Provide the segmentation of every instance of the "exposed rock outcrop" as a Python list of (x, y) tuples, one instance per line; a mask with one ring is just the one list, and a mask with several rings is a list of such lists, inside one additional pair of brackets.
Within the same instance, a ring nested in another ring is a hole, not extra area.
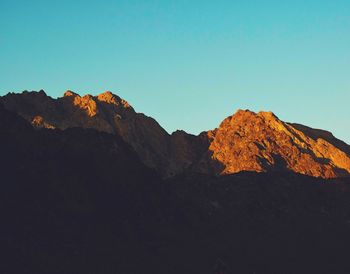
[(0, 102), (9, 110), (16, 112), (30, 122), (34, 127), (43, 128), (54, 128), (65, 129), (75, 127), (90, 128), (105, 132), (119, 135), (136, 151), (142, 161), (148, 166), (155, 169), (165, 177), (173, 176), (187, 171), (219, 175), (237, 173), (243, 171), (265, 172), (273, 170), (288, 170), (298, 173), (315, 177), (330, 178), (350, 176), (350, 146), (334, 137), (330, 132), (313, 129), (302, 125), (283, 122), (271, 112), (262, 112), (256, 113), (246, 110), (240, 110), (235, 114), (225, 119), (217, 129), (202, 133), (198, 136), (190, 135), (183, 131), (178, 131), (170, 135), (153, 119), (141, 113), (137, 113), (127, 101), (108, 91), (96, 96), (89, 95), (81, 96), (68, 90), (63, 97), (56, 99), (47, 96), (44, 91), (15, 94), (11, 93), (0, 98)]
[[(263, 173), (248, 172), (227, 176), (214, 176), (202, 174), (187, 174), (164, 180), (142, 163), (136, 153), (116, 134), (110, 134), (92, 129), (74, 128), (63, 130), (42, 128), (35, 130), (27, 120), (17, 114), (7, 110), (0, 103), (0, 148), (1, 178), (0, 207), (1, 221), (0, 248), (2, 256), (0, 273), (30, 273), (41, 274), (54, 273), (77, 274), (97, 273), (101, 274), (130, 273), (174, 274), (179, 273), (221, 273), (227, 269), (227, 273), (287, 273), (313, 273), (349, 273), (350, 221), (350, 178), (335, 179), (328, 181), (294, 173)], [(207, 152), (208, 140), (214, 142), (221, 129), (197, 137), (178, 130), (171, 137), (175, 155), (174, 162), (183, 162), (183, 168), (191, 168), (192, 162), (187, 160)], [(45, 125), (44, 119), (36, 117), (37, 125)]]
[(33, 126), (40, 127), (53, 127), (61, 129), (65, 129), (75, 127), (90, 128), (109, 133), (118, 134), (128, 143), (134, 148), (144, 163), (150, 167), (159, 169), (164, 174), (171, 162), (168, 157), (169, 143), (169, 134), (153, 119), (143, 114), (135, 112), (128, 102), (115, 95), (108, 91), (96, 96), (87, 95), (81, 96), (69, 90), (65, 92), (63, 97), (54, 99), (46, 95), (43, 91), (37, 92), (24, 92), (20, 94), (9, 93), (0, 100), (8, 110), (14, 111), (32, 123)]
[(344, 143), (340, 146), (340, 141), (335, 138), (329, 133), (304, 127), (286, 123), (280, 120), (271, 112), (262, 112), (256, 113), (249, 111), (239, 110), (236, 114), (225, 119), (216, 131), (207, 133), (211, 138), (209, 149), (211, 155), (211, 159), (218, 163), (215, 173), (222, 174), (230, 174), (245, 171), (265, 172), (271, 170), (281, 169), (291, 170), (297, 173), (316, 177), (331, 178), (344, 176), (348, 176), (350, 172), (350, 156), (346, 153), (349, 146)]

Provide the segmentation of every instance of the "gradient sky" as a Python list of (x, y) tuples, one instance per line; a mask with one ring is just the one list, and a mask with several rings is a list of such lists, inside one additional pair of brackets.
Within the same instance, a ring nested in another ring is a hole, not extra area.
[(0, 0), (0, 95), (13, 91), (44, 89), (52, 97), (61, 96), (65, 90), (70, 89), (81, 94), (97, 94), (106, 90), (110, 90), (127, 100), (138, 111), (153, 117), (170, 132), (179, 128), (194, 133), (217, 127), (225, 117), (234, 113), (238, 108), (255, 110), (271, 110), (282, 119), (332, 131), (335, 136), (350, 143), (350, 1), (346, 0), (240, 1), (198, 1), (194, 0), (158, 1), (151, 0), (137, 1), (73, 1)]

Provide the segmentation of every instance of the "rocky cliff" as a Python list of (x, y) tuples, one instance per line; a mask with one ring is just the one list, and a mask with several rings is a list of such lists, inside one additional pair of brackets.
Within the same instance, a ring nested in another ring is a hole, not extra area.
[(82, 97), (71, 91), (66, 91), (62, 97), (53, 99), (42, 90), (38, 92), (30, 92), (26, 91), (20, 94), (11, 93), (1, 98), (1, 101), (7, 109), (17, 113), (37, 127), (55, 128), (64, 129), (76, 127), (96, 129), (96, 130), (119, 135), (128, 143), (132, 146), (144, 163), (146, 163), (149, 167), (156, 168), (162, 171), (167, 170), (169, 165), (168, 154), (168, 143), (169, 135), (155, 120), (140, 113), (136, 113), (132, 107), (124, 100), (108, 91), (96, 96), (86, 95)]
[(96, 96), (87, 95), (81, 96), (71, 91), (66, 91), (63, 97), (54, 99), (46, 95), (45, 91), (33, 92), (26, 91), (20, 94), (11, 93), (0, 98), (6, 109), (16, 112), (30, 122), (34, 127), (43, 128), (54, 128), (65, 129), (75, 127), (90, 128), (118, 135), (134, 149), (145, 164), (161, 173), (165, 177), (170, 177), (185, 172), (196, 172), (219, 175), (237, 173), (243, 171), (265, 172), (275, 170), (288, 170), (298, 173), (315, 177), (330, 178), (350, 176), (350, 146), (337, 139), (330, 133), (326, 131), (313, 129), (302, 125), (283, 122), (271, 112), (262, 112), (256, 113), (246, 110), (240, 110), (235, 114), (225, 119), (217, 129), (202, 133), (198, 136), (194, 136), (182, 131), (178, 131), (170, 135), (153, 119), (135, 111), (127, 101), (108, 91)]
[[(181, 131), (164, 135), (166, 150), (162, 151), (160, 146), (151, 153), (150, 146), (159, 142), (152, 134), (143, 122), (149, 118), (137, 114), (117, 97), (104, 94), (113, 102), (105, 105), (94, 96), (79, 97), (69, 91), (64, 98), (52, 99), (41, 92), (1, 97), (7, 108), (17, 109), (17, 113), (7, 110), (0, 103), (0, 214), (1, 218), (0, 249), (2, 256), (0, 273), (64, 273), (68, 274), (163, 273), (175, 274), (182, 273), (207, 274), (228, 273), (350, 273), (348, 255), (350, 251), (350, 178), (338, 178), (327, 180), (311, 176), (346, 176), (348, 146), (327, 132), (281, 121), (271, 113), (255, 113), (248, 111), (240, 111), (224, 120), (217, 129), (194, 136)], [(177, 176), (163, 179), (140, 161), (141, 147), (148, 156), (169, 155), (167, 170), (184, 170)], [(123, 124), (109, 119), (111, 114), (122, 116)], [(132, 124), (133, 119), (139, 119), (141, 124)], [(144, 143), (131, 145), (131, 140)]]
[(337, 139), (329, 132), (309, 128), (301, 125), (286, 123), (280, 120), (271, 112), (263, 112), (255, 113), (248, 110), (240, 110), (235, 114), (225, 119), (221, 124), (218, 129), (207, 133), (210, 143), (208, 150), (211, 156), (209, 164), (205, 158), (201, 162), (205, 162), (204, 169), (202, 164), (202, 170), (209, 170), (207, 167), (216, 162), (215, 174), (228, 174), (237, 173), (241, 171), (247, 171), (264, 172), (272, 170), (290, 170), (294, 172), (315, 177), (331, 178), (348, 176), (350, 172), (350, 161), (349, 146)]

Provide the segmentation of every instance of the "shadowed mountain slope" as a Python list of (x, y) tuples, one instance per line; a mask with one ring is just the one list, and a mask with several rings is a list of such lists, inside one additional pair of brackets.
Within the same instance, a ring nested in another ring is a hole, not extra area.
[(288, 170), (313, 177), (332, 178), (350, 176), (350, 146), (337, 139), (329, 132), (313, 129), (302, 125), (286, 123), (280, 120), (272, 112), (261, 112), (257, 113), (240, 110), (235, 114), (225, 119), (217, 129), (202, 133), (198, 136), (194, 136), (179, 130), (170, 135), (153, 119), (137, 112), (124, 100), (110, 92), (106, 92), (96, 96), (86, 95), (82, 97), (71, 91), (67, 91), (62, 98), (54, 99), (46, 95), (44, 91), (38, 92), (24, 92), (20, 94), (11, 93), (0, 98), (6, 109), (16, 112), (37, 128), (54, 128), (65, 129), (74, 127), (91, 128), (99, 131), (118, 135), (135, 150), (144, 164), (155, 169), (164, 177), (169, 177), (186, 172), (196, 172), (219, 175), (236, 173), (244, 171), (266, 172), (272, 170)]
[[(163, 181), (155, 172), (144, 165), (135, 152), (118, 134), (112, 134), (91, 129), (77, 128), (57, 129), (35, 128), (23, 118), (5, 109), (0, 104), (0, 189), (0, 213), (1, 219), (0, 248), (2, 256), (0, 273), (15, 274), (19, 273), (109, 274), (122, 273), (129, 274), (160, 273), (223, 274), (246, 273), (349, 273), (350, 269), (348, 258), (350, 243), (350, 191), (348, 178), (326, 180), (300, 175), (292, 171), (270, 170), (266, 173), (246, 172), (230, 175), (216, 176), (192, 173), (179, 175)], [(193, 146), (198, 137), (179, 132), (173, 135), (177, 144)], [(190, 149), (186, 155), (196, 154)]]
[(150, 167), (158, 167), (163, 170), (163, 166), (169, 164), (164, 154), (167, 152), (167, 132), (159, 126), (155, 120), (144, 115), (136, 113), (130, 105), (124, 100), (110, 92), (106, 92), (96, 96), (86, 95), (81, 97), (77, 94), (70, 91), (65, 92), (64, 96), (58, 99), (54, 99), (46, 95), (44, 91), (38, 92), (24, 92), (21, 94), (9, 94), (1, 99), (6, 108), (19, 114), (35, 126), (44, 127), (52, 127), (62, 129), (77, 127), (95, 129), (99, 131), (119, 135), (136, 150), (143, 161)]
[[(6, 110), (0, 105), (0, 214), (2, 222), (0, 237), (0, 250), (3, 255), (0, 267), (0, 273), (141, 273), (139, 269), (150, 269), (157, 256), (144, 250), (144, 246), (151, 236), (153, 231), (157, 231), (167, 219), (174, 215), (171, 201), (172, 194), (165, 190), (158, 175), (142, 163), (134, 150), (118, 136), (90, 129), (70, 128), (65, 130), (55, 129), (35, 129), (25, 120), (17, 115)], [(139, 264), (130, 267), (130, 259), (136, 257)], [(158, 273), (162, 273), (159, 264), (154, 268)], [(180, 222), (177, 218), (171, 225), (175, 227)]]

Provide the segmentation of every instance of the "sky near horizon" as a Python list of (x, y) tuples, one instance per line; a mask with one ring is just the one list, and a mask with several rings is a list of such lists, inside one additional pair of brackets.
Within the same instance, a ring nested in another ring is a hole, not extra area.
[(95, 95), (108, 89), (125, 99), (138, 111), (154, 117), (169, 133), (179, 128), (194, 134), (217, 127), (224, 118), (234, 113), (237, 109), (270, 110), (282, 119), (332, 131), (334, 135), (350, 144), (350, 0), (266, 1), (233, 0), (229, 1), (183, 0), (165, 1), (88, 1), (0, 0), (0, 95), (12, 92), (43, 89), (52, 97), (62, 96), (65, 90), (70, 89), (82, 95), (88, 93)]

